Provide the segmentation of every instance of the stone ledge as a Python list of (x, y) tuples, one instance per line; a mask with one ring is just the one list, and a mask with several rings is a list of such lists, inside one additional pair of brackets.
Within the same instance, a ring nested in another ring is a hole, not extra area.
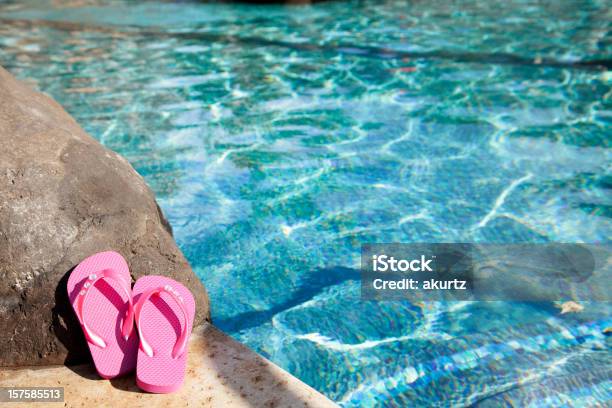
[[(295, 377), (236, 341), (209, 324), (194, 329), (190, 342), (188, 362), (185, 383), (180, 391), (170, 394), (151, 394), (143, 392), (135, 385), (135, 375), (109, 380), (99, 379), (92, 365), (7, 368), (0, 368), (0, 386), (5, 387), (65, 387), (65, 403), (46, 403), (49, 407), (58, 406), (74, 407), (87, 406), (145, 407), (149, 408), (178, 406), (211, 407), (336, 407), (333, 402)], [(12, 407), (18, 408), (19, 404), (13, 402)]]

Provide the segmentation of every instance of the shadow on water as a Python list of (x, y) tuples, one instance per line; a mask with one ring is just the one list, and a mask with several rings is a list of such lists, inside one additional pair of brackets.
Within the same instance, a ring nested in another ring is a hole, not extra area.
[(290, 298), (265, 310), (252, 311), (243, 313), (224, 319), (215, 319), (214, 324), (223, 330), (229, 332), (234, 332), (253, 327), (259, 326), (272, 318), (276, 314), (301, 304), (311, 299), (317, 294), (327, 287), (333, 286), (349, 280), (360, 280), (360, 271), (355, 269), (338, 266), (334, 267), (322, 268), (316, 270), (308, 274), (300, 283), (297, 289), (292, 292)]
[(231, 43), (253, 46), (269, 46), (285, 48), (297, 51), (316, 52), (327, 54), (356, 56), (366, 58), (391, 60), (396, 59), (416, 59), (445, 60), (457, 63), (466, 63), (490, 65), (504, 65), (540, 68), (556, 68), (603, 71), (612, 69), (612, 59), (566, 61), (550, 58), (531, 58), (509, 53), (474, 53), (439, 50), (425, 51), (401, 51), (382, 47), (358, 45), (343, 43), (326, 45), (294, 42), (268, 39), (259, 37), (249, 37), (193, 31), (187, 32), (169, 32), (158, 29), (146, 29), (136, 26), (122, 26), (123, 30), (119, 30), (118, 27), (112, 27), (81, 23), (61, 21), (12, 19), (0, 18), (0, 25), (34, 26), (38, 27), (43, 26), (65, 31), (79, 31), (102, 32), (145, 37), (194, 39), (206, 42)]

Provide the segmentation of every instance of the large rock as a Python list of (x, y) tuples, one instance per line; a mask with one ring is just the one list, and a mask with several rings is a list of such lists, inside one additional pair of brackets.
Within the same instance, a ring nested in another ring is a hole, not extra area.
[(196, 325), (210, 320), (208, 298), (205, 290), (173, 240), (170, 227), (144, 181), (123, 157), (105, 148), (92, 138), (52, 99), (25, 86), (0, 67), (0, 366), (30, 365), (60, 363), (76, 363), (89, 360), (89, 353), (79, 325), (68, 302), (65, 284), (69, 271), (88, 255), (105, 250), (116, 250), (127, 259), (134, 280), (143, 275), (156, 274), (169, 276), (185, 284), (193, 293), (197, 303)]

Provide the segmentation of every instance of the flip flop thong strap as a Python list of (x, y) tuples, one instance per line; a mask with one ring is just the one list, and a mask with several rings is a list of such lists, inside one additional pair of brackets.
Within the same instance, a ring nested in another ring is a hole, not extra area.
[(87, 340), (93, 344), (103, 348), (106, 347), (106, 342), (98, 335), (90, 329), (86, 322), (83, 307), (87, 297), (91, 290), (100, 279), (112, 279), (119, 283), (123, 292), (127, 297), (128, 308), (124, 317), (121, 328), (122, 336), (127, 340), (133, 331), (134, 311), (133, 303), (131, 294), (129, 290), (131, 284), (125, 281), (123, 276), (113, 269), (104, 269), (97, 272), (90, 274), (81, 289), (77, 297), (75, 310), (80, 321)]
[(187, 330), (188, 324), (188, 313), (185, 307), (184, 300), (180, 293), (170, 285), (164, 285), (166, 286), (150, 288), (143, 292), (135, 306), (135, 317), (138, 333), (140, 340), (140, 347), (147, 356), (153, 357), (155, 352), (142, 333), (141, 312), (144, 305), (149, 298), (154, 295), (161, 295), (162, 292), (168, 293), (179, 306), (182, 312), (184, 319), (184, 323), (181, 329), (181, 333), (174, 346), (172, 352), (172, 358), (179, 358), (185, 351), (188, 338), (188, 334)]

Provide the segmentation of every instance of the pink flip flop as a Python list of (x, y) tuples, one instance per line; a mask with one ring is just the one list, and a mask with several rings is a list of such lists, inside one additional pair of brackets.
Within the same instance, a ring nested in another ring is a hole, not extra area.
[(68, 295), (73, 308), (79, 320), (92, 356), (98, 374), (104, 378), (113, 378), (128, 373), (135, 368), (138, 340), (133, 327), (133, 316), (134, 312), (130, 287), (131, 279), (127, 263), (121, 255), (115, 252), (109, 251), (95, 254), (85, 259), (71, 272), (67, 284)]
[(190, 291), (181, 284), (169, 278), (161, 276), (144, 276), (137, 280), (133, 289), (135, 320), (137, 326), (140, 343), (138, 350), (136, 373), (136, 383), (143, 390), (154, 393), (169, 393), (177, 390), (183, 385), (186, 365), (188, 341), (192, 328), (195, 312), (195, 301)]

